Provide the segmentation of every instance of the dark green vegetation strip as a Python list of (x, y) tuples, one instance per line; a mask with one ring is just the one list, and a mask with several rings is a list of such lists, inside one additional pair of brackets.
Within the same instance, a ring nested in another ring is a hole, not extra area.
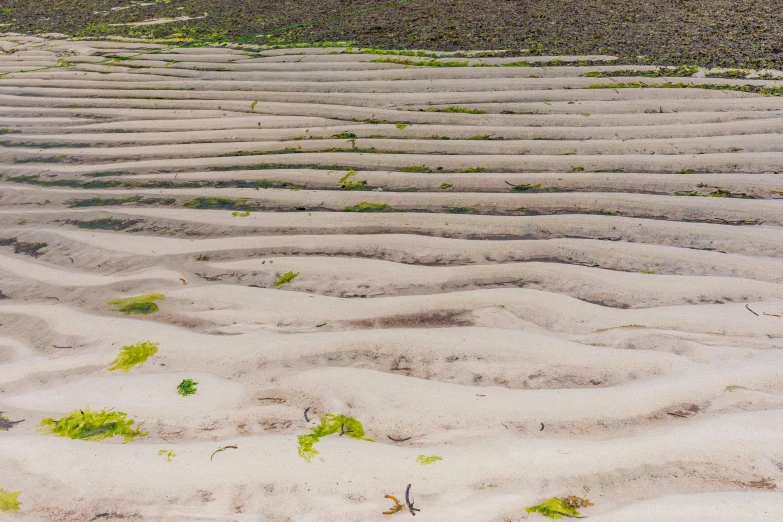
[[(628, 63), (641, 63), (759, 68), (783, 66), (783, 10), (779, 1), (739, 0), (586, 0), (564, 4), (554, 0), (528, 0), (522, 3), (505, 0), (399, 0), (395, 2), (371, 0), (330, 0), (290, 3), (267, 0), (174, 0), (110, 12), (109, 8), (125, 5), (118, 0), (80, 0), (78, 10), (68, 0), (40, 0), (33, 2), (11, 1), (3, 21), (10, 24), (5, 31), (56, 32), (87, 36), (114, 35), (189, 38), (195, 41), (302, 42), (354, 41), (357, 45), (393, 48), (445, 50), (470, 49), (528, 49), (538, 55), (606, 53), (616, 55)], [(199, 17), (207, 13), (206, 18), (149, 26), (111, 28), (110, 24), (182, 16)]]

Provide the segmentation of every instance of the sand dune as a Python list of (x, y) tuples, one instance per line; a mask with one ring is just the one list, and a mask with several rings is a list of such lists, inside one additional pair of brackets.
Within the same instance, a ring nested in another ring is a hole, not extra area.
[[(92, 520), (381, 521), (410, 483), (419, 520), (481, 522), (546, 519), (524, 509), (554, 497), (586, 496), (594, 505), (579, 510), (595, 521), (704, 521), (777, 520), (783, 511), (783, 155), (781, 98), (716, 87), (780, 85), (775, 81), (712, 78), (641, 78), (649, 88), (589, 88), (596, 83), (635, 83), (639, 77), (589, 78), (584, 72), (650, 71), (652, 67), (615, 65), (611, 56), (525, 58), (531, 67), (501, 66), (520, 58), (472, 57), (461, 67), (425, 67), (376, 60), (380, 56), (335, 48), (250, 49), (239, 46), (187, 48), (133, 41), (73, 41), (4, 35), (0, 71), (0, 490), (19, 493), (20, 511), (0, 512), (0, 521)], [(73, 440), (48, 433), (41, 420), (104, 411), (104, 425), (82, 431), (82, 438), (98, 439), (118, 427), (105, 420), (121, 412), (134, 421), (131, 439)], [(300, 437), (330, 419), (344, 414), (309, 455)], [(713, 88), (652, 88), (670, 81)], [(443, 458), (422, 466), (419, 456)]]

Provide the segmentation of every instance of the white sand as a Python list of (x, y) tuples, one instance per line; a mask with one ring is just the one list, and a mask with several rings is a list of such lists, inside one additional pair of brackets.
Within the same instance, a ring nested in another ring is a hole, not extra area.
[[(237, 48), (174, 48), (137, 42), (84, 42), (7, 35), (0, 39), (0, 104), (0, 292), (0, 411), (16, 424), (0, 434), (0, 489), (20, 492), (21, 511), (0, 513), (0, 521), (181, 520), (336, 522), (389, 520), (383, 513), (410, 483), (419, 520), (461, 522), (547, 520), (524, 509), (555, 496), (587, 496), (594, 504), (580, 512), (598, 522), (779, 520), (783, 514), (783, 146), (781, 98), (706, 89), (589, 89), (590, 84), (632, 80), (581, 77), (587, 71), (629, 69), (604, 56), (562, 58), (604, 60), (605, 66), (434, 68), (371, 62), (377, 55), (341, 53), (345, 49), (272, 49), (254, 57)], [(38, 431), (42, 420), (89, 408), (126, 412), (149, 433), (130, 442), (71, 440)], [(334, 434), (316, 443), (319, 454), (307, 462), (297, 454), (297, 442), (327, 413), (354, 416), (374, 443)], [(158, 352), (126, 374), (107, 370), (122, 347), (144, 341), (158, 342)], [(108, 301), (152, 292), (166, 294), (154, 315), (124, 316)], [(197, 196), (245, 200), (235, 209), (189, 208)], [(362, 202), (390, 205), (395, 213), (340, 212)], [(486, 115), (426, 111), (453, 105), (485, 111)], [(183, 397), (176, 392), (183, 379), (198, 381), (196, 395)], [(697, 82), (739, 85), (771, 81), (688, 78)], [(365, 190), (341, 190), (344, 181), (366, 182)], [(422, 467), (418, 455), (438, 455), (444, 460)], [(61, 56), (75, 65), (20, 72), (55, 65)], [(273, 286), (288, 271), (298, 274), (289, 283)], [(502, 65), (508, 57), (469, 60)], [(400, 171), (410, 166), (427, 166), (432, 172)], [(119, 230), (79, 229), (104, 223)], [(261, 180), (278, 188), (252, 188)], [(94, 207), (77, 203), (103, 197)], [(669, 79), (643, 78), (650, 85)]]

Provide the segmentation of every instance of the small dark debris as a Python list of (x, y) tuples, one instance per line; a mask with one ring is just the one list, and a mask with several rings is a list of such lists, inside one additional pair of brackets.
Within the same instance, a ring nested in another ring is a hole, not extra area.
[(387, 435), (387, 438), (395, 442), (404, 442), (411, 439), (413, 437), (400, 438), (402, 439), (395, 438)]

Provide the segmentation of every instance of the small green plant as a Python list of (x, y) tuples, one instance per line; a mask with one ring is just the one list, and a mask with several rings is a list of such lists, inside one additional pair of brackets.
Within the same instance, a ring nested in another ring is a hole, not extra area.
[(409, 124), (399, 123), (398, 123), (394, 125), (397, 129), (401, 130), (405, 129), (408, 125)]
[(449, 183), (442, 183), (440, 186), (441, 189), (448, 189), (453, 187), (453, 184)]
[(121, 435), (126, 443), (137, 437), (145, 437), (149, 434), (133, 427), (136, 421), (127, 418), (127, 413), (102, 410), (93, 411), (88, 408), (82, 410), (75, 410), (70, 414), (58, 420), (51, 418), (44, 418), (41, 422), (41, 430), (56, 435), (73, 439), (97, 441)]
[(166, 299), (164, 295), (159, 293), (152, 293), (142, 295), (113, 300), (107, 304), (115, 306), (117, 311), (121, 312), (127, 315), (147, 315), (159, 311), (159, 308), (155, 301)]
[(683, 169), (676, 172), (679, 174), (692, 174), (694, 173), (693, 169)]
[(491, 136), (487, 135), (477, 135), (469, 138), (471, 140), (489, 140)]
[(177, 393), (183, 396), (187, 396), (194, 395), (197, 391), (197, 387), (198, 383), (190, 379), (184, 379), (177, 387)]
[(432, 173), (432, 171), (429, 167), (425, 166), (412, 165), (410, 166), (404, 166), (399, 168), (399, 171), (403, 172), (412, 173)]
[(469, 167), (460, 172), (465, 173), (481, 173), (486, 171), (486, 168), (478, 167)]
[(434, 455), (432, 456), (426, 456), (422, 454), (416, 458), (416, 462), (422, 465), (426, 465), (433, 464), (438, 461), (442, 461), (443, 459), (442, 457)]
[(249, 217), (250, 215), (250, 211), (238, 212), (240, 211), (235, 211), (231, 213), (233, 217)]
[(571, 169), (572, 172), (584, 172), (585, 170), (585, 168), (581, 166), (572, 166)]
[(22, 491), (13, 492), (7, 491), (1, 488), (0, 489), (0, 511), (5, 512), (16, 511), (20, 511), (20, 504), (18, 498)]
[(387, 204), (377, 203), (361, 202), (355, 205), (344, 207), (343, 211), (348, 212), (392, 212), (393, 208)]
[(150, 357), (155, 354), (158, 350), (159, 343), (144, 341), (131, 345), (127, 345), (122, 347), (120, 352), (116, 359), (110, 364), (109, 371), (120, 371), (124, 373), (128, 372), (134, 367), (143, 363)]
[(254, 100), (254, 101), (250, 103), (250, 107), (251, 111), (254, 111), (254, 109), (258, 102), (258, 100)]
[(594, 505), (587, 499), (574, 496), (567, 496), (569, 497), (559, 498), (554, 497), (538, 505), (526, 508), (526, 511), (532, 513), (539, 513), (551, 519), (560, 519), (564, 517), (572, 518), (579, 517), (579, 513), (578, 509), (582, 507), (588, 507)]
[(278, 287), (288, 283), (300, 274), (290, 271), (281, 275), (278, 279), (274, 284), (275, 287)]
[(176, 455), (172, 450), (162, 449), (161, 451), (160, 449), (158, 455), (166, 456), (167, 462), (172, 462), (173, 458), (177, 456)]
[(644, 269), (646, 270), (641, 270), (641, 273), (644, 274), (656, 274), (656, 271), (652, 270), (650, 270)]
[(298, 441), (299, 445), (298, 450), (299, 455), (308, 462), (319, 453), (313, 446), (322, 438), (336, 433), (352, 438), (362, 440), (373, 441), (365, 436), (365, 432), (361, 423), (353, 417), (348, 417), (344, 415), (325, 414), (320, 420), (320, 424), (312, 428), (310, 434), (298, 435)]
[(432, 107), (427, 109), (427, 112), (455, 113), (470, 114), (487, 114), (487, 112), (483, 110), (479, 109), (471, 109), (462, 107), (454, 106), (451, 106), (443, 108), (436, 108)]

